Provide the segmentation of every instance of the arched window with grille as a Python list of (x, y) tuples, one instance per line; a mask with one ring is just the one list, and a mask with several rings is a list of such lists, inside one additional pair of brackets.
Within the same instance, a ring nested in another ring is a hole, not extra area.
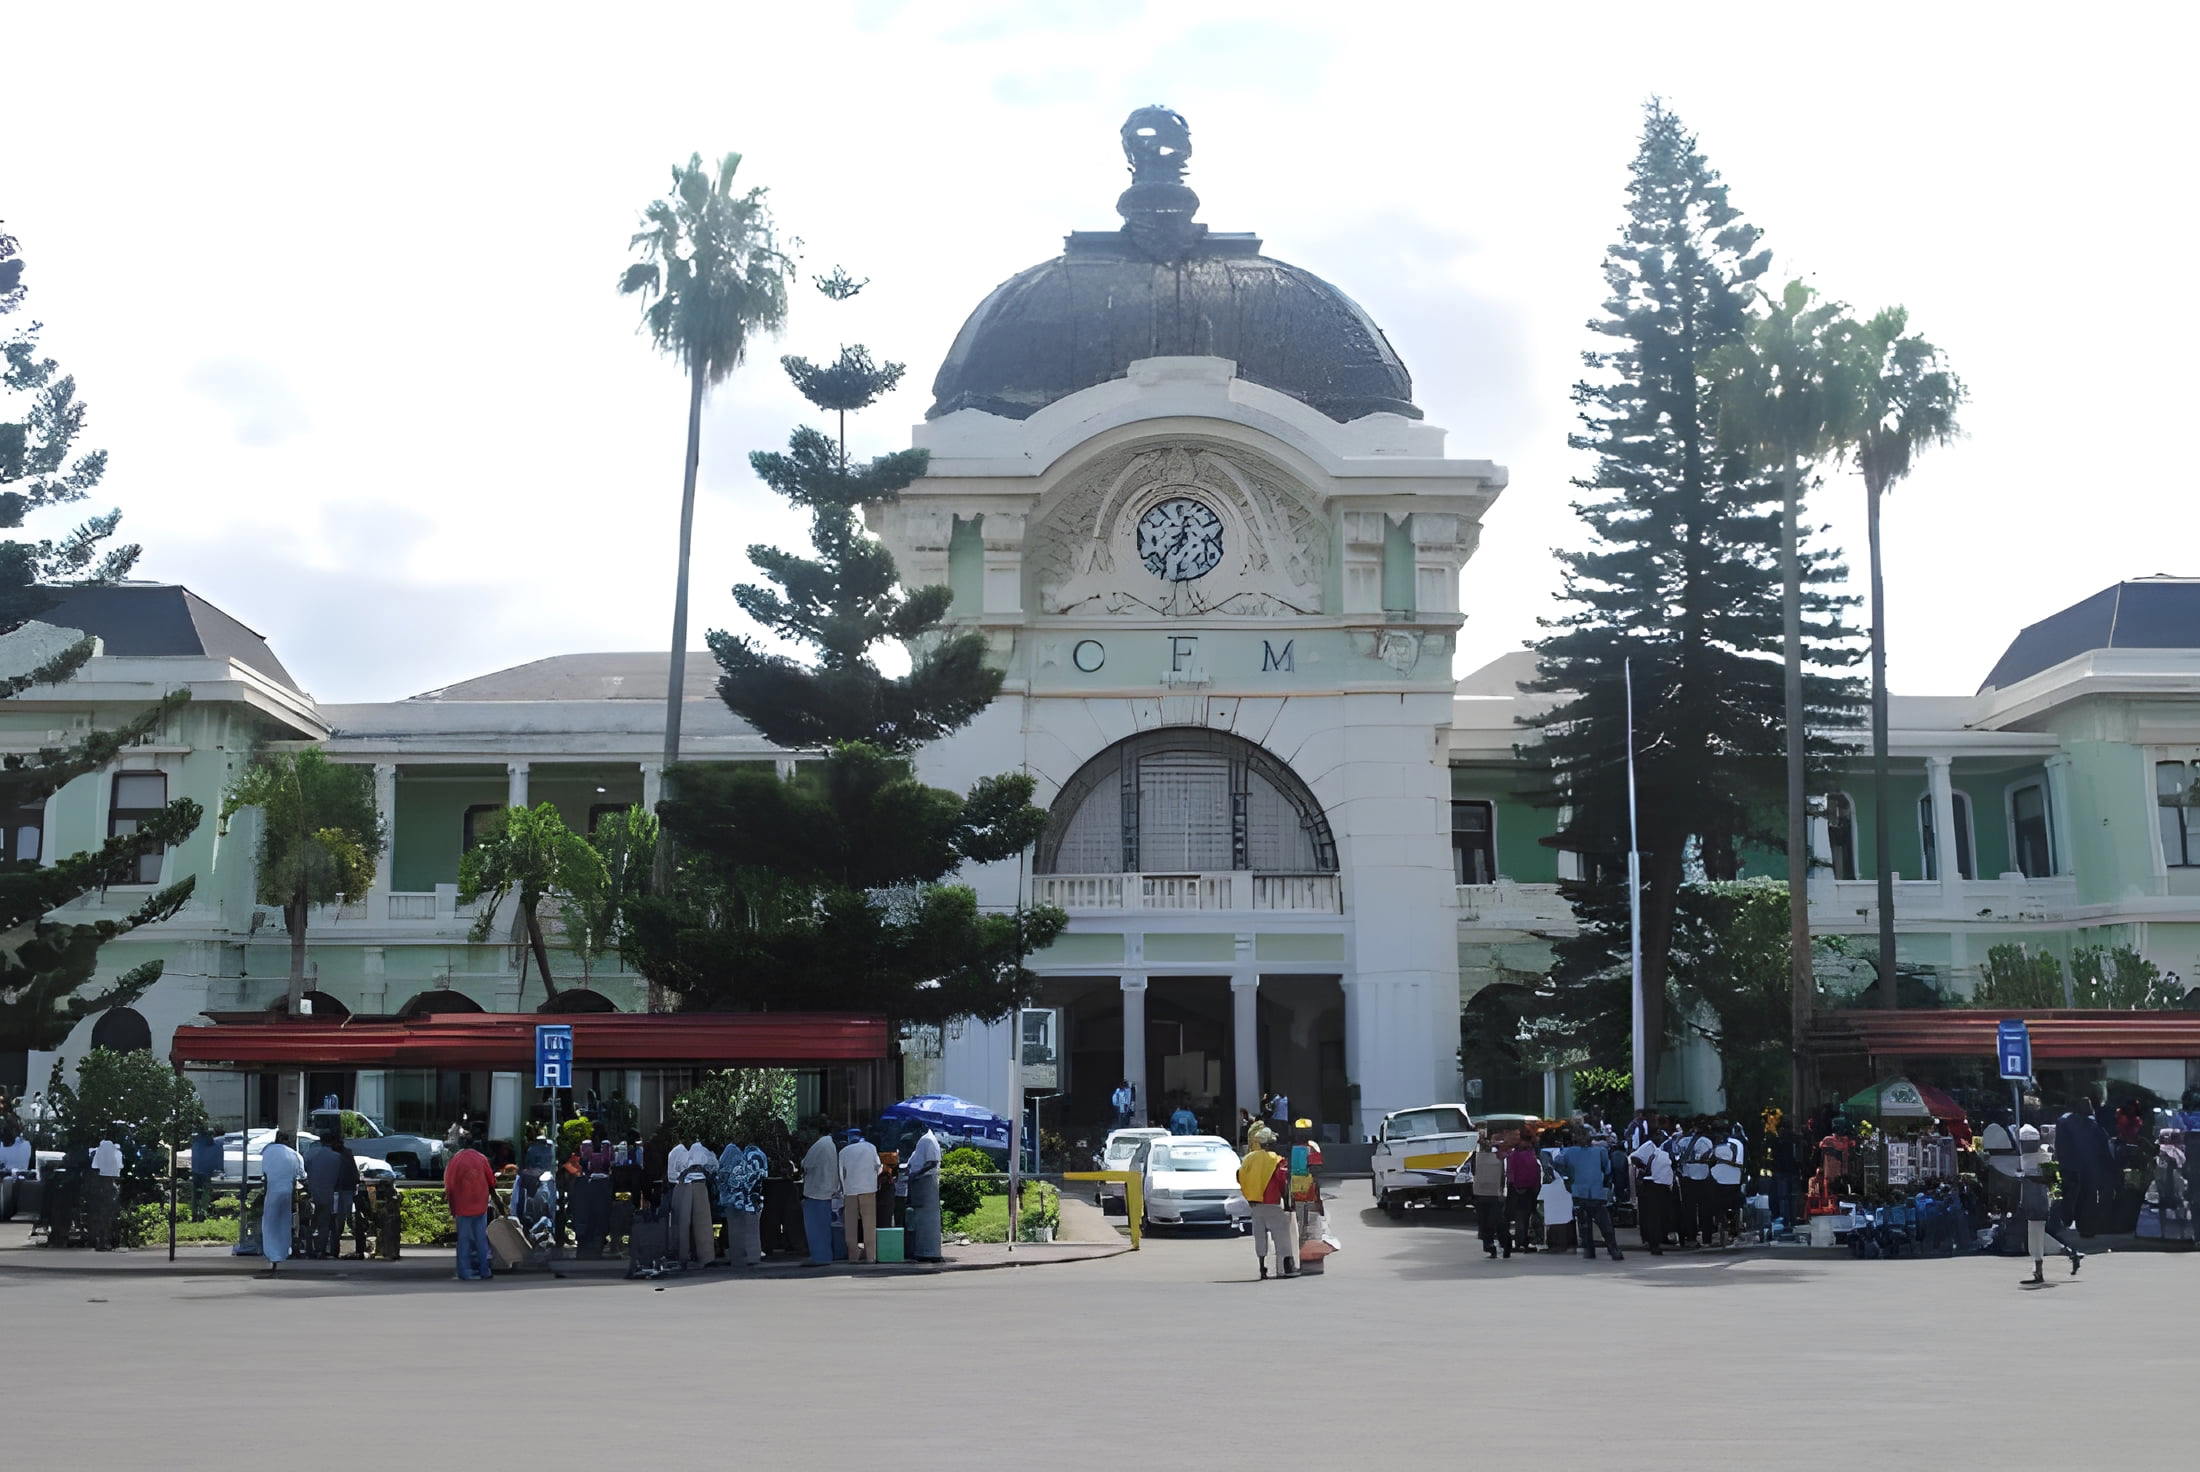
[(1296, 774), (1264, 749), (1233, 734), (1208, 730), (1165, 728), (1128, 738), (1091, 759), (1063, 786), (1038, 849), (1036, 871), (1055, 874), (1204, 873), (1237, 870), (1274, 873), (1335, 873), (1337, 866), (1335, 843), (1322, 809)]

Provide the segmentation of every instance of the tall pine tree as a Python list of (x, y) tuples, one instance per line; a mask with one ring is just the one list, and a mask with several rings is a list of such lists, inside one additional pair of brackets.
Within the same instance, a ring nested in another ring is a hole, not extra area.
[[(1607, 344), (1584, 355), (1590, 374), (1574, 391), (1582, 427), (1569, 444), (1596, 457), (1575, 507), (1588, 532), (1585, 547), (1559, 552), (1566, 611), (1544, 622), (1538, 677), (1528, 688), (1555, 697), (1521, 754), (1539, 770), (1529, 800), (1562, 813), (1552, 844), (1582, 857), (1583, 877), (1562, 886), (1583, 921), (1579, 935), (1559, 943), (1544, 994), (1546, 1024), (1585, 1041), (1599, 1064), (1625, 1059), (1629, 1033), (1628, 836), (1622, 661), (1633, 660), (1645, 1003), (1651, 1051), (1648, 1097), (1656, 1098), (1657, 1049), (1669, 1030), (1668, 961), (1681, 887), (1689, 877), (1735, 878), (1744, 852), (1784, 845), (1779, 486), (1763, 464), (1719, 444), (1716, 402), (1707, 378), (1712, 354), (1745, 333), (1753, 283), (1770, 259), (1678, 117), (1653, 100), (1632, 169), (1626, 230), (1606, 256), (1604, 314), (1589, 325)], [(1834, 668), (1855, 658), (1832, 585), (1843, 573), (1832, 554), (1805, 553), (1806, 636), (1815, 664)], [(1853, 682), (1816, 672), (1809, 679), (1810, 708), (1822, 724), (1844, 719), (1857, 700)], [(1812, 749), (1821, 765), (1833, 752), (1822, 739)]]
[[(146, 962), (86, 991), (105, 941), (178, 912), (193, 890), (191, 878), (156, 891), (128, 914), (71, 923), (48, 918), (59, 906), (109, 885), (135, 882), (141, 857), (188, 837), (203, 815), (198, 803), (179, 798), (130, 833), (109, 837), (98, 849), (46, 862), (43, 852), (25, 851), (18, 824), (7, 823), (0, 858), (0, 1056), (57, 1047), (79, 1019), (137, 998), (161, 976), (161, 962)], [(87, 415), (72, 378), (39, 351), (40, 324), (34, 322), (0, 336), (0, 484), (0, 531), (21, 531), (34, 514), (84, 500), (105, 474), (106, 452), (76, 447)], [(91, 638), (60, 643), (26, 627), (56, 606), (58, 588), (112, 582), (127, 575), (140, 553), (135, 545), (107, 546), (120, 518), (113, 511), (83, 521), (54, 538), (0, 540), (0, 668), (0, 699), (54, 699), (49, 688), (67, 682), (95, 652)], [(66, 745), (0, 758), (0, 814), (40, 808), (51, 794), (78, 777), (103, 770), (127, 747), (159, 729), (188, 697), (180, 691), (152, 705), (115, 729), (89, 732)], [(18, 243), (0, 232), (0, 317), (16, 313), (26, 299)]]
[[(873, 404), (904, 372), (856, 345), (825, 365), (790, 356), (781, 363), (809, 402), (839, 417), (837, 435), (799, 427), (785, 452), (756, 452), (751, 463), (767, 485), (810, 513), (814, 556), (758, 544), (748, 554), (773, 586), (739, 585), (733, 595), (759, 625), (810, 653), (808, 663), (747, 637), (714, 630), (708, 641), (723, 670), (717, 689), (729, 708), (782, 748), (826, 752), (785, 781), (760, 768), (685, 767), (660, 813), (681, 858), (670, 892), (637, 903), (624, 951), (639, 970), (690, 1008), (845, 1008), (922, 1021), (1001, 1016), (1029, 990), (1023, 957), (1056, 936), (1067, 919), (1057, 909), (982, 913), (970, 888), (940, 883), (960, 865), (1012, 858), (1036, 838), (1047, 820), (1022, 772), (984, 779), (960, 796), (918, 782), (908, 753), (969, 723), (998, 692), (1002, 674), (985, 666), (982, 635), (946, 632), (947, 587), (900, 588), (891, 554), (861, 526), (864, 506), (889, 501), (926, 470), (927, 453), (912, 449), (858, 463), (847, 451), (846, 416)], [(890, 641), (910, 650), (910, 671), (893, 677), (880, 670), (873, 651)], [(814, 283), (830, 300), (847, 301), (864, 285), (838, 270)]]

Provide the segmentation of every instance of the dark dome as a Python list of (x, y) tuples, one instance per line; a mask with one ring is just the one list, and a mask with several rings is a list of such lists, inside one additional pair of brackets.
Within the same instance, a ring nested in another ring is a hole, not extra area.
[(970, 407), (1017, 420), (1082, 389), (1124, 376), (1131, 361), (1156, 356), (1213, 356), (1236, 361), (1239, 377), (1293, 396), (1340, 423), (1380, 411), (1420, 419), (1406, 369), (1379, 328), (1351, 298), (1311, 273), (1260, 254), (1261, 242), (1251, 235), (1214, 233), (1193, 219), (1199, 198), (1181, 182), (1191, 143), (1183, 119), (1161, 107), (1133, 112), (1122, 133), (1135, 181), (1116, 204), (1127, 224), (1118, 232), (1073, 232), (1063, 255), (1022, 272), (995, 289), (967, 319), (937, 374), (929, 419)]

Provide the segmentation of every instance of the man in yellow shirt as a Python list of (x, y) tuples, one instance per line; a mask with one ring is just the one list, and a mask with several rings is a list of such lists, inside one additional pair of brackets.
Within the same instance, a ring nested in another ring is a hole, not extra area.
[(1288, 1170), (1282, 1157), (1269, 1148), (1273, 1135), (1256, 1133), (1253, 1144), (1243, 1158), (1238, 1175), (1240, 1189), (1250, 1207), (1252, 1236), (1261, 1279), (1268, 1278), (1268, 1247), (1272, 1241), (1278, 1257), (1278, 1277), (1296, 1276), (1295, 1247), (1292, 1221), (1286, 1205)]

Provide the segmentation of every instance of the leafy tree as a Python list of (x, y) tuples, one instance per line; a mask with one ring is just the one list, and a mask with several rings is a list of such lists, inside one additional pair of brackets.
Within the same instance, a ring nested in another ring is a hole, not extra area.
[(2191, 994), (2179, 978), (2163, 974), (2156, 965), (2130, 946), (2082, 947), (2073, 951), (2069, 973), (2072, 1006), (2097, 1009), (2171, 1010), (2189, 1007)]
[[(1941, 351), (1921, 336), (1906, 333), (1907, 313), (1895, 306), (1873, 316), (1852, 338), (1860, 359), (1852, 379), (1859, 400), (1851, 412), (1855, 422), (1850, 453), (1866, 487), (1869, 574), (1871, 719), (1877, 899), (1878, 970), (1882, 978), (1896, 973), (1894, 876), (1888, 849), (1891, 830), (1888, 709), (1886, 678), (1885, 600), (1882, 573), (1881, 504), (1884, 495), (1908, 474), (1922, 449), (1951, 441), (1959, 432), (1956, 415), (1967, 394), (1963, 384), (1946, 366)], [(1883, 1005), (1895, 1006), (1899, 1000), (1894, 988), (1882, 987)]]
[(372, 773), (363, 766), (332, 763), (319, 748), (256, 754), (226, 798), (220, 816), (225, 823), (242, 808), (258, 808), (263, 816), (257, 854), (256, 901), (281, 909), (292, 956), (285, 1012), (297, 1016), (306, 988), (307, 928), (312, 907), (361, 896), (371, 889), (376, 863), (385, 843), (383, 822), (375, 806)]
[[(541, 903), (553, 893), (565, 894), (604, 887), (603, 859), (587, 840), (568, 828), (554, 803), (545, 802), (534, 806), (509, 808), (491, 820), (488, 832), (460, 858), (459, 897), (464, 903), (482, 902), (470, 935), (475, 942), (485, 941), (494, 925), (496, 913), (507, 896), (516, 896), (518, 935), (533, 958), (549, 999), (559, 995), (551, 970), (539, 915)], [(520, 981), (524, 993), (525, 971), (523, 963)]]
[(659, 349), (679, 360), (689, 376), (689, 402), (667, 698), (664, 758), (668, 765), (678, 760), (686, 650), (690, 550), (700, 446), (702, 409), (708, 389), (725, 380), (744, 360), (752, 335), (776, 333), (784, 323), (790, 259), (781, 251), (762, 187), (736, 192), (734, 181), (742, 155), (729, 152), (710, 170), (698, 153), (672, 171), (672, 193), (650, 203), (629, 246), (641, 255), (620, 277), (619, 292), (644, 298), (643, 326)]
[[(982, 914), (970, 889), (940, 883), (960, 865), (1016, 856), (1044, 829), (1045, 813), (1031, 804), (1032, 778), (1019, 772), (983, 779), (962, 795), (922, 786), (905, 754), (970, 722), (997, 693), (1002, 675), (984, 665), (982, 636), (941, 629), (951, 596), (945, 587), (900, 590), (891, 554), (859, 525), (863, 506), (891, 499), (925, 470), (926, 453), (906, 450), (858, 465), (846, 451), (845, 415), (871, 403), (901, 377), (902, 364), (876, 362), (863, 346), (845, 346), (830, 366), (785, 358), (787, 373), (812, 402), (841, 416), (840, 436), (798, 428), (785, 454), (758, 452), (751, 461), (765, 482), (811, 513), (814, 557), (758, 544), (748, 554), (775, 587), (737, 586), (734, 597), (759, 624), (811, 652), (814, 665), (766, 649), (754, 638), (713, 631), (708, 640), (723, 669), (718, 692), (732, 710), (781, 747), (827, 751), (784, 781), (763, 768), (686, 768), (659, 812), (683, 860), (673, 886), (636, 906), (627, 959), (689, 1008), (842, 1006), (922, 1021), (1004, 1014), (1031, 985), (1022, 958), (1057, 935), (1067, 919), (1054, 909)], [(889, 678), (871, 652), (890, 640), (911, 648), (911, 672)], [(816, 283), (828, 298), (846, 301), (862, 286), (840, 270)]]
[(632, 903), (648, 892), (659, 835), (659, 819), (637, 803), (624, 812), (605, 815), (586, 839), (601, 860), (601, 866), (576, 865), (565, 877), (563, 917), (569, 946), (582, 963), (585, 976), (592, 961), (623, 943)]
[[(104, 942), (178, 913), (194, 890), (191, 877), (156, 891), (126, 915), (66, 923), (49, 918), (57, 908), (86, 894), (137, 881), (141, 859), (187, 838), (204, 815), (198, 803), (180, 797), (130, 832), (109, 837), (99, 848), (46, 863), (43, 854), (0, 854), (0, 1054), (56, 1048), (84, 1016), (140, 997), (162, 974), (159, 960), (132, 967), (87, 993)], [(75, 381), (38, 350), (39, 323), (0, 335), (0, 531), (21, 531), (32, 514), (84, 500), (105, 473), (106, 452), (78, 448), (87, 408), (76, 397)], [(9, 649), (0, 671), (0, 701), (65, 683), (92, 657), (91, 638), (62, 642), (27, 626), (55, 607), (58, 588), (110, 582), (126, 576), (140, 555), (135, 545), (106, 546), (120, 520), (113, 511), (84, 520), (58, 537), (0, 540), (0, 636)], [(0, 758), (0, 813), (38, 807), (71, 780), (107, 769), (127, 747), (162, 729), (189, 697), (180, 691), (159, 700), (112, 730), (88, 732), (67, 744)], [(0, 318), (17, 312), (25, 299), (23, 264), (15, 238), (0, 232)]]
[(141, 1145), (179, 1140), (210, 1121), (193, 1082), (152, 1053), (93, 1048), (79, 1060), (75, 1085), (66, 1083), (58, 1060), (46, 1093), (60, 1149), (91, 1148), (112, 1125), (122, 1124)]
[(676, 1132), (683, 1141), (699, 1139), (712, 1148), (722, 1150), (728, 1143), (759, 1144), (770, 1134), (774, 1122), (791, 1129), (795, 1122), (798, 1097), (794, 1071), (777, 1067), (717, 1070), (673, 1099), (669, 1112)]
[(1975, 1007), (2053, 1008), (2067, 1005), (2062, 966), (2052, 954), (2032, 951), (2024, 945), (2007, 944), (1991, 947), (1972, 1000)]
[[(1669, 1036), (1668, 973), (1680, 888), (1695, 864), (1711, 879), (1734, 879), (1744, 846), (1778, 847), (1781, 732), (1779, 489), (1753, 453), (1723, 443), (1710, 374), (1714, 354), (1747, 332), (1751, 288), (1769, 259), (1678, 117), (1653, 101), (1632, 168), (1627, 227), (1606, 255), (1604, 314), (1589, 325), (1607, 344), (1584, 357), (1591, 375), (1574, 390), (1582, 427), (1569, 444), (1594, 456), (1593, 471), (1575, 482), (1588, 544), (1559, 552), (1565, 611), (1545, 622), (1537, 678), (1526, 687), (1556, 697), (1520, 753), (1537, 774), (1527, 799), (1562, 812), (1552, 845), (1583, 857), (1586, 877), (1561, 886), (1583, 923), (1580, 934), (1557, 943), (1539, 1028), (1576, 1035), (1588, 1026), (1625, 1035), (1628, 1025), (1627, 785), (1622, 662), (1633, 661), (1642, 879), (1642, 938), (1649, 1097), (1657, 1097), (1655, 1040)], [(1803, 555), (1810, 637), (1823, 657), (1839, 646), (1838, 598), (1824, 589), (1841, 574), (1831, 557)], [(1809, 677), (1812, 709), (1830, 721), (1847, 708), (1847, 686), (1824, 676)], [(1821, 742), (1812, 752), (1823, 763), (1834, 750)]]

